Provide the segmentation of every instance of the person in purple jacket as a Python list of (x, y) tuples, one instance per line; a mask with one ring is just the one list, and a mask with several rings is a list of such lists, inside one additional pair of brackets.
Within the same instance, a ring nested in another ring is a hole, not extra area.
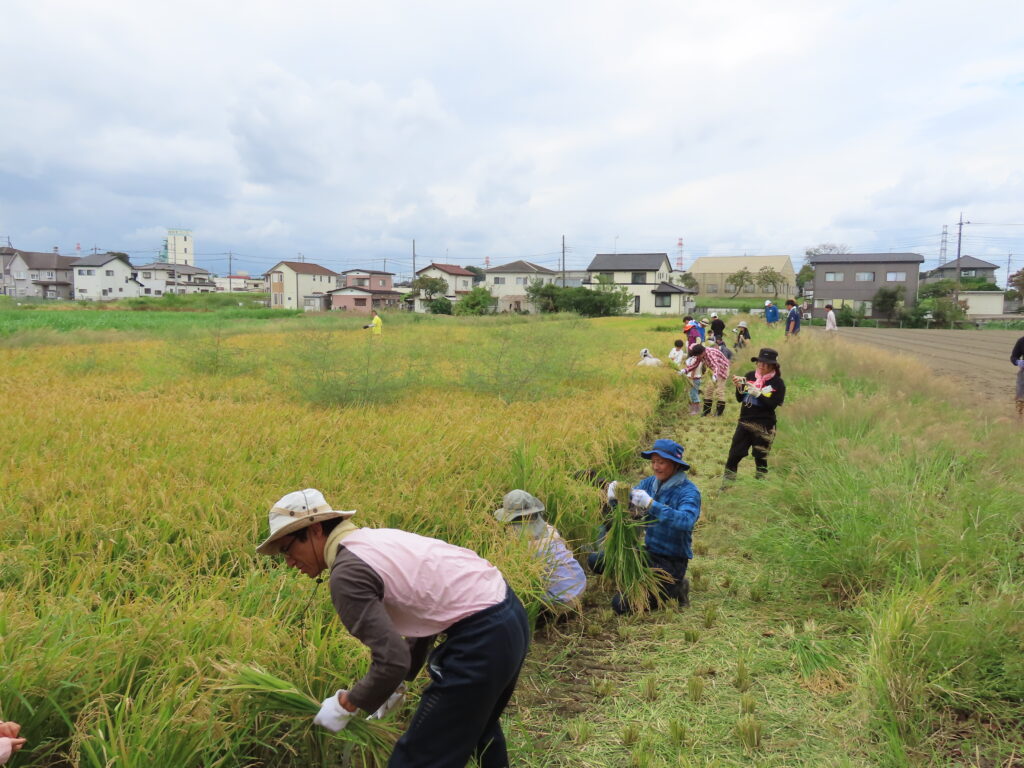
[[(283, 554), (288, 565), (315, 579), (328, 570), (331, 598), (344, 627), (371, 650), (371, 663), (366, 675), (348, 690), (341, 689), (326, 699), (313, 722), (335, 733), (345, 728), (358, 709), (380, 718), (401, 701), (404, 681), (414, 679), (428, 657), (430, 681), (406, 730), (397, 743), (388, 764), (392, 768), (462, 768), (474, 757), (481, 768), (504, 768), (510, 764), (499, 718), (513, 693), (529, 644), (529, 628), (524, 608), (497, 568), (468, 549), (400, 530), (359, 528), (350, 521), (355, 511), (333, 510), (318, 490), (308, 489), (287, 494), (269, 510), (269, 537), (256, 548), (263, 555)], [(444, 634), (445, 640), (435, 646), (437, 636)]]

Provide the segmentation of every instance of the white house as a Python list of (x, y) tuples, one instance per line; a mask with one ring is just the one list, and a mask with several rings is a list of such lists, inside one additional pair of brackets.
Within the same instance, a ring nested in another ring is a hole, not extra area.
[(513, 262), (486, 270), (485, 285), (497, 300), (496, 311), (500, 312), (504, 311), (517, 312), (526, 311), (535, 312), (536, 308), (528, 301), (526, 290), (531, 283), (556, 283), (558, 274), (551, 269), (523, 260), (518, 260)]
[(270, 308), (324, 310), (330, 308), (328, 292), (342, 286), (339, 274), (323, 266), (308, 262), (281, 261), (265, 273), (269, 284), (271, 300)]
[(642, 313), (668, 315), (684, 315), (690, 305), (686, 298), (695, 292), (672, 282), (673, 270), (668, 255), (664, 253), (645, 253), (641, 254), (596, 254), (587, 270), (591, 276), (590, 287), (594, 288), (601, 281), (626, 288), (632, 298), (632, 303), (627, 311), (638, 314)]
[(143, 295), (159, 296), (169, 293), (179, 294), (208, 293), (216, 292), (216, 286), (209, 271), (198, 267), (180, 263), (153, 262), (136, 268), (137, 278), (143, 285)]
[(237, 274), (225, 276), (219, 276), (212, 278), (218, 292), (267, 292), (267, 281), (261, 276), (253, 276), (243, 272)]
[(3, 256), (4, 268), (3, 285), (5, 294), (20, 297), (57, 298), (67, 299), (72, 297), (72, 281), (71, 264), (75, 261), (74, 257), (61, 256), (56, 250), (52, 252), (33, 252), (5, 247)]
[(134, 268), (125, 254), (107, 252), (87, 255), (74, 261), (72, 266), (75, 298), (80, 300), (95, 301), (106, 301), (140, 297), (144, 286), (136, 277)]
[[(440, 278), (445, 281), (447, 288), (443, 295), (454, 304), (463, 296), (472, 290), (475, 276), (473, 272), (456, 265), (433, 263), (416, 271), (417, 278), (422, 277)], [(426, 301), (421, 293), (414, 298), (414, 311), (422, 313), (427, 312)], [(432, 298), (439, 298), (439, 294)]]

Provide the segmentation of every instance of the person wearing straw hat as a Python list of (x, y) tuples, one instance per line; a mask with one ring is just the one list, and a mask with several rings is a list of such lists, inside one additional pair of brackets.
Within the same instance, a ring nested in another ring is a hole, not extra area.
[[(671, 439), (657, 439), (649, 450), (640, 452), (640, 456), (651, 461), (652, 474), (633, 487), (630, 494), (630, 505), (641, 512), (646, 523), (643, 549), (650, 568), (663, 570), (668, 579), (661, 584), (662, 599), (675, 599), (683, 607), (689, 606), (689, 582), (685, 577), (689, 561), (692, 557), (692, 533), (701, 512), (701, 494), (697, 487), (686, 475), (691, 466), (683, 459), (684, 447)], [(619, 615), (633, 611), (623, 596), (618, 594), (613, 597), (612, 608)], [(603, 570), (602, 553), (594, 553), (588, 559), (588, 564), (597, 574)], [(613, 507), (617, 504), (615, 493), (617, 481), (608, 485), (607, 496), (609, 505)]]
[(547, 523), (543, 515), (545, 508), (544, 504), (530, 493), (517, 488), (504, 495), (502, 506), (493, 513), (498, 522), (507, 523), (516, 534), (527, 537), (534, 556), (546, 563), (546, 605), (559, 611), (566, 608), (578, 609), (580, 596), (586, 588), (586, 575), (567, 544), (556, 529)]
[[(514, 690), (529, 643), (529, 626), (524, 608), (496, 566), (467, 549), (401, 530), (360, 528), (350, 521), (356, 510), (333, 510), (319, 490), (309, 489), (286, 494), (269, 511), (269, 536), (256, 549), (261, 555), (283, 554), (288, 565), (315, 579), (328, 570), (331, 598), (344, 627), (371, 650), (371, 663), (366, 675), (347, 690), (342, 689), (325, 699), (314, 723), (334, 732), (344, 729), (357, 709), (380, 717), (400, 701), (402, 681), (414, 679), (429, 654), (430, 681), (406, 732), (399, 738), (388, 764), (393, 768), (466, 765), (474, 756), (480, 766), (502, 768), (510, 764), (499, 719)], [(436, 638), (443, 633), (446, 639), (434, 648)]]
[(786, 392), (776, 349), (762, 348), (757, 356), (750, 359), (755, 364), (755, 370), (733, 378), (737, 402), (741, 403), (739, 419), (726, 461), (723, 488), (735, 479), (739, 462), (750, 453), (754, 456), (757, 477), (766, 476), (768, 468), (767, 458), (776, 434), (776, 409), (783, 404)]

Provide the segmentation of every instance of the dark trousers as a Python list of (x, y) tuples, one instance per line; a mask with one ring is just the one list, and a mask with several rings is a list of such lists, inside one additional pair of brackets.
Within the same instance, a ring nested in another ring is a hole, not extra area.
[(775, 434), (775, 425), (740, 421), (736, 427), (725, 466), (727, 478), (735, 475), (740, 461), (747, 456), (748, 452), (752, 453), (758, 475), (766, 475), (768, 467), (767, 459)]
[(525, 609), (510, 587), (505, 601), (458, 622), (447, 630), (445, 639), (430, 655), (428, 666), (431, 682), (424, 692), (409, 727), (398, 741), (388, 764), (389, 768), (463, 768), (474, 755), (481, 768), (507, 768), (509, 761), (499, 719), (513, 692), (529, 645), (530, 633)]
[[(650, 568), (663, 570), (670, 578), (660, 584), (659, 592), (663, 601), (673, 599), (684, 605), (688, 605), (688, 588), (685, 582), (685, 576), (689, 560), (684, 557), (680, 558), (670, 557), (653, 553), (644, 548), (644, 553)], [(632, 608), (623, 595), (617, 593), (612, 600), (612, 607), (615, 612), (620, 615), (632, 612)], [(599, 574), (603, 573), (604, 567), (603, 555), (597, 551), (588, 555), (587, 561), (588, 565), (593, 572)], [(657, 601), (653, 595), (648, 606), (652, 609), (656, 607)]]

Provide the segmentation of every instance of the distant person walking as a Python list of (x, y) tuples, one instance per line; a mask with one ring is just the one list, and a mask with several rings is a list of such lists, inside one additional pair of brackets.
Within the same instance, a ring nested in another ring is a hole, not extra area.
[(723, 483), (723, 489), (735, 479), (739, 463), (749, 453), (753, 455), (757, 477), (765, 477), (768, 469), (767, 458), (776, 434), (776, 409), (783, 404), (786, 392), (776, 349), (762, 348), (757, 356), (750, 359), (755, 363), (755, 370), (732, 378), (736, 391), (736, 400), (741, 403), (739, 419), (732, 441), (726, 462)]
[(1018, 417), (1024, 421), (1024, 335), (1015, 344), (1011, 353), (1011, 361), (1018, 369), (1016, 383), (1016, 409)]
[(801, 317), (800, 312), (794, 300), (791, 299), (786, 301), (786, 306), (788, 310), (785, 329), (785, 335), (787, 339), (798, 336), (800, 331)]
[(364, 329), (372, 329), (371, 332), (374, 336), (382, 336), (382, 320), (377, 311), (375, 310), (371, 310), (371, 319), (369, 323), (363, 326)]
[(765, 306), (764, 315), (767, 326), (771, 328), (775, 326), (779, 319), (779, 308), (773, 304), (772, 300), (765, 300)]
[(715, 342), (721, 342), (724, 336), (725, 328), (725, 323), (719, 317), (717, 313), (712, 313), (710, 326), (712, 337)]
[(837, 326), (835, 314), (833, 309), (833, 305), (827, 303), (825, 307), (827, 311), (825, 321), (825, 332), (837, 332)]

